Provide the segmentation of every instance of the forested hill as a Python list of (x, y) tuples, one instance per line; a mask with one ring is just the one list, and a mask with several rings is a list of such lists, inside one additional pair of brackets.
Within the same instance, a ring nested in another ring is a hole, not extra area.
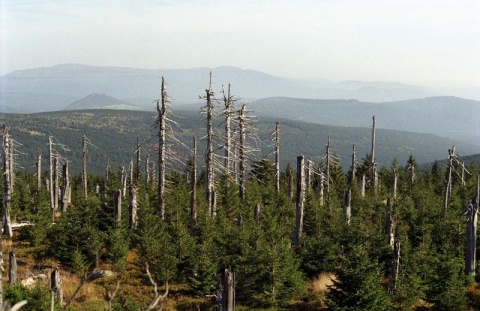
[[(82, 136), (86, 135), (93, 145), (88, 148), (89, 171), (99, 173), (103, 172), (107, 161), (114, 167), (126, 166), (135, 156), (137, 137), (142, 144), (141, 156), (145, 157), (148, 153), (152, 157), (156, 155), (155, 147), (156, 141), (154, 127), (156, 112), (109, 110), (85, 110), (81, 111), (68, 111), (34, 114), (0, 114), (0, 122), (7, 125), (13, 138), (20, 144), (17, 148), (19, 166), (31, 171), (38, 155), (42, 154), (45, 162), (48, 154), (47, 133), (52, 133), (55, 143), (65, 144), (70, 151), (64, 151), (57, 146), (57, 151), (66, 155), (70, 162), (70, 168), (73, 173), (78, 172), (81, 161)], [(260, 146), (261, 151), (257, 153), (257, 157), (266, 156), (273, 160), (271, 137), (275, 122), (280, 121), (281, 141), (281, 157), (282, 169), (289, 162), (294, 164), (297, 154), (303, 154), (318, 163), (325, 152), (325, 145), (329, 136), (331, 140), (332, 152), (338, 155), (345, 170), (349, 168), (353, 145), (355, 144), (359, 161), (371, 150), (371, 116), (363, 121), (364, 127), (349, 127), (329, 126), (282, 119), (260, 118), (256, 122), (258, 141), (251, 144)], [(377, 129), (377, 158), (379, 165), (390, 166), (395, 157), (400, 163), (405, 163), (410, 155), (414, 156), (419, 164), (447, 158), (449, 148), (454, 145), (461, 156), (480, 152), (478, 145), (439, 137), (434, 135), (403, 132), (389, 130)], [(195, 133), (198, 138), (203, 137), (206, 125), (199, 110), (175, 111), (181, 129), (177, 131), (182, 142), (189, 146)], [(186, 161), (190, 156), (190, 151), (183, 147), (177, 146), (177, 157)], [(218, 118), (216, 125), (219, 138), (223, 129), (222, 121)], [(204, 143), (199, 142), (199, 155), (204, 153)]]

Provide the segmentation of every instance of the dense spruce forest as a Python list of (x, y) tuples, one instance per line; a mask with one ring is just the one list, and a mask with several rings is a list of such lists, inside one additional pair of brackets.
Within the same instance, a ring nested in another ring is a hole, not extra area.
[[(297, 155), (280, 171), (282, 125), (278, 123), (272, 132), (272, 154), (253, 157), (258, 148), (254, 144), (256, 135), (245, 105), (233, 107), (234, 97), (224, 91), (221, 112), (214, 118), (212, 90), (206, 90), (204, 107), (197, 121), (205, 127), (204, 135), (193, 138), (194, 130), (181, 135), (170, 115), (166, 92), (162, 87), (162, 98), (157, 101), (157, 115), (150, 120), (153, 135), (140, 134), (131, 163), (122, 168), (112, 167), (105, 157), (102, 173), (89, 171), (87, 155), (99, 145), (88, 133), (77, 132), (75, 141), (83, 142), (77, 173), (68, 174), (69, 161), (63, 150), (73, 141), (70, 136), (50, 135), (50, 147), (40, 134), (38, 148), (51, 165), (37, 165), (38, 171), (14, 167), (23, 142), (12, 134), (18, 129), (6, 127), (3, 132), (2, 179), (3, 184), (2, 267), (2, 303), (11, 304), (27, 299), (27, 310), (395, 310), (478, 310), (480, 306), (479, 274), (476, 268), (476, 227), (478, 203), (478, 168), (472, 164), (464, 166), (452, 145), (448, 165), (442, 166), (436, 162), (427, 170), (420, 169), (413, 155), (403, 163), (396, 160), (381, 166), (375, 161), (382, 150), (375, 150), (375, 118), (370, 141), (361, 147), (370, 151), (362, 155), (353, 147), (351, 160), (339, 162), (328, 138), (325, 156), (317, 162), (314, 155)], [(114, 133), (137, 123), (104, 124), (105, 146), (116, 143)], [(66, 129), (80, 123), (80, 119), (74, 118), (65, 123)], [(35, 126), (25, 122), (21, 131), (36, 131)], [(141, 151), (148, 147), (155, 151), (148, 155)], [(30, 278), (34, 280), (29, 286), (22, 282)], [(188, 156), (178, 157), (180, 149)], [(37, 154), (27, 156), (34, 161)]]

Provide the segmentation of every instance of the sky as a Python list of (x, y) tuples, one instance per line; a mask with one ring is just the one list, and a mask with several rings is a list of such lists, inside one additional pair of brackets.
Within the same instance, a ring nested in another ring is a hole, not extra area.
[(302, 79), (324, 79), (334, 81), (354, 80), (367, 81), (393, 81), (435, 88), (454, 89), (480, 87), (480, 0), (241, 0), (156, 0), (0, 0), (0, 75), (17, 70), (50, 66), (63, 63), (144, 68), (183, 68), (231, 66), (262, 71), (277, 76)]

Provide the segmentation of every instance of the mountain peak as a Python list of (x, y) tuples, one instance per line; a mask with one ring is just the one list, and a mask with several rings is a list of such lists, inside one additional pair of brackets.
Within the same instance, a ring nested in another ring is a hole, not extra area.
[(72, 103), (64, 109), (67, 110), (74, 110), (97, 109), (110, 109), (133, 110), (138, 110), (139, 108), (132, 104), (128, 103), (116, 98), (106, 95), (107, 94), (92, 93), (85, 97)]

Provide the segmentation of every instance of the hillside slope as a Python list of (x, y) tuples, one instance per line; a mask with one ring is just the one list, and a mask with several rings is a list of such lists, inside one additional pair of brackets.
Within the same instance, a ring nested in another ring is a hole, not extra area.
[(275, 97), (259, 100), (251, 104), (252, 109), (261, 117), (265, 116), (298, 120), (315, 123), (351, 127), (366, 126), (367, 120), (376, 115), (378, 128), (390, 129), (409, 132), (428, 133), (467, 141), (480, 139), (480, 123), (476, 120), (480, 120), (480, 101), (476, 101), (453, 97), (433, 97), (396, 102), (374, 103), (363, 102), (356, 100), (325, 100)]
[[(103, 172), (108, 160), (112, 168), (127, 167), (130, 160), (135, 158), (136, 140), (143, 142), (141, 154), (144, 158), (148, 153), (153, 159), (156, 153), (155, 140), (150, 138), (156, 133), (153, 129), (156, 114), (153, 112), (111, 110), (87, 110), (83, 111), (68, 111), (27, 115), (17, 114), (0, 114), (0, 122), (7, 125), (13, 138), (23, 145), (19, 148), (18, 164), (25, 169), (32, 170), (38, 154), (42, 154), (46, 162), (47, 148), (47, 133), (51, 133), (57, 141), (68, 146), (71, 152), (58, 151), (67, 156), (71, 163), (72, 173), (80, 170), (82, 137), (84, 133), (97, 148), (91, 147), (88, 153), (89, 170), (99, 173)], [(330, 135), (333, 152), (339, 155), (343, 166), (349, 168), (353, 143), (356, 147), (358, 159), (362, 159), (370, 149), (371, 139), (371, 130), (368, 126), (370, 119), (365, 120), (367, 126), (362, 128), (350, 128), (322, 125), (289, 120), (262, 118), (257, 123), (260, 149), (260, 153), (273, 159), (271, 144), (271, 135), (276, 121), (280, 121), (281, 133), (281, 160), (283, 168), (288, 162), (294, 163), (297, 155), (302, 154), (318, 162), (325, 151), (325, 144)], [(448, 156), (447, 150), (455, 144), (460, 155), (480, 153), (480, 146), (427, 134), (421, 134), (378, 129), (377, 134), (377, 159), (380, 165), (390, 165), (393, 159), (397, 158), (401, 163), (405, 163), (410, 155), (414, 155), (419, 163), (425, 163)], [(186, 145), (190, 145), (193, 135), (204, 137), (205, 122), (201, 120), (199, 110), (179, 111), (174, 112), (180, 117), (176, 118), (183, 130), (178, 132), (180, 138)], [(184, 148), (176, 147), (178, 158), (186, 161), (190, 156), (190, 152)], [(198, 149), (199, 156), (204, 152), (204, 141), (200, 141)], [(219, 120), (216, 125), (220, 134), (222, 127)]]
[(110, 109), (133, 110), (139, 110), (139, 107), (110, 96), (103, 94), (98, 94), (94, 93), (87, 96), (86, 97), (72, 103), (65, 108), (65, 110), (71, 110), (94, 109)]

